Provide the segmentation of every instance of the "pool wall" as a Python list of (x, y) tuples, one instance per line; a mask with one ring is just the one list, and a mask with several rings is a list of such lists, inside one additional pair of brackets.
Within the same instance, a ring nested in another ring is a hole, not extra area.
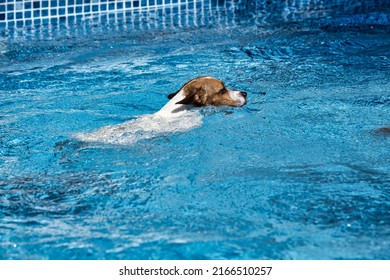
[(17, 28), (53, 24), (58, 24), (59, 22), (78, 23), (90, 18), (103, 17), (130, 18), (135, 10), (136, 11), (170, 9), (179, 10), (182, 8), (192, 8), (196, 7), (201, 9), (203, 4), (210, 1), (184, 0), (126, 0), (122, 1), (104, 0), (50, 0), (32, 1), (10, 0), (1, 0), (0, 7), (0, 28)]
[(288, 19), (293, 15), (297, 14), (301, 17), (325, 16), (336, 11), (357, 13), (375, 10), (379, 11), (389, 8), (390, 1), (386, 0), (365, 1), (339, 0), (292, 0), (280, 1), (258, 0), (39, 0), (0, 0), (0, 31), (24, 28), (31, 28), (42, 25), (77, 24), (87, 21), (102, 22), (112, 21), (118, 24), (132, 22), (135, 13), (144, 12), (153, 13), (157, 17), (168, 14), (178, 14), (196, 19), (205, 17), (205, 13), (218, 12), (218, 7), (229, 11), (248, 10), (259, 16), (264, 18), (276, 16)]

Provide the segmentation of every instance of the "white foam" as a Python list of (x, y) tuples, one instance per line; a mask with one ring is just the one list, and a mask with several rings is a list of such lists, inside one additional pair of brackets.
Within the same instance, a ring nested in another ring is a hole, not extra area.
[(198, 111), (188, 111), (184, 113), (174, 116), (167, 117), (156, 114), (148, 115), (143, 115), (133, 120), (120, 124), (107, 126), (90, 133), (80, 133), (73, 136), (78, 140), (85, 142), (90, 142), (107, 144), (126, 145), (130, 145), (144, 139), (149, 139), (176, 132), (181, 132), (189, 130), (199, 126), (202, 124), (202, 118)]

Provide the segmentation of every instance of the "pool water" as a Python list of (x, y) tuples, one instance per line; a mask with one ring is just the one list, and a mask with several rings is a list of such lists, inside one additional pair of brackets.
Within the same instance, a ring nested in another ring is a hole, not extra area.
[[(163, 30), (120, 30), (82, 36), (64, 36), (56, 40), (13, 41), (3, 38), (0, 45), (0, 259), (390, 259), (390, 135), (385, 128), (390, 126), (390, 13), (376, 12), (366, 15), (342, 15), (297, 21), (260, 22), (243, 11), (236, 15), (234, 24), (208, 24), (196, 27), (174, 27)], [(202, 124), (187, 131), (172, 131), (149, 137), (138, 136), (137, 141), (123, 145), (81, 142), (73, 137), (78, 133), (88, 133), (103, 127), (122, 123), (157, 111), (168, 101), (167, 97), (192, 77), (210, 75), (222, 79), (227, 86), (248, 92), (248, 104), (241, 108), (201, 108)]]

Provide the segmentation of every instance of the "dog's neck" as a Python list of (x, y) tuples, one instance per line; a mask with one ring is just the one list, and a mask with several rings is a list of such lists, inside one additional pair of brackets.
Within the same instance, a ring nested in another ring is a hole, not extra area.
[(168, 103), (157, 112), (154, 114), (159, 116), (166, 117), (176, 116), (180, 115), (186, 111), (191, 107), (191, 105), (175, 104), (180, 101), (184, 98), (184, 94), (183, 91), (181, 91), (175, 95)]

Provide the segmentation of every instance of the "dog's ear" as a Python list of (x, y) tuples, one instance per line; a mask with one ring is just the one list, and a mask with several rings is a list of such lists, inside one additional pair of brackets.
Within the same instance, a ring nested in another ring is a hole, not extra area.
[(168, 97), (168, 99), (172, 99), (179, 91), (177, 91), (177, 92), (169, 94)]
[(195, 94), (191, 94), (185, 97), (185, 98), (178, 102), (175, 103), (177, 104), (190, 105), (194, 105), (198, 102), (196, 102)]
[(200, 91), (194, 91), (186, 96), (185, 98), (180, 101), (176, 102), (176, 104), (180, 104), (198, 106), (196, 107), (205, 106), (204, 101), (202, 101), (202, 95), (198, 92)]

